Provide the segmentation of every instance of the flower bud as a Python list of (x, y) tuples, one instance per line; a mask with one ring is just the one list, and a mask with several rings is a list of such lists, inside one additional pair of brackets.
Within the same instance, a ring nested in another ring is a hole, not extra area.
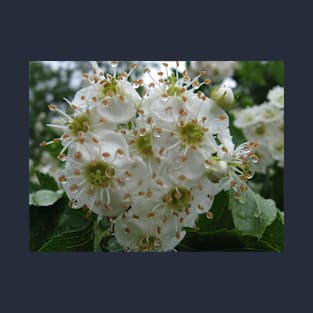
[(224, 86), (217, 86), (219, 87), (214, 87), (211, 92), (211, 99), (215, 101), (219, 106), (225, 110), (230, 110), (235, 102), (234, 96), (231, 88)]
[(212, 164), (209, 166), (207, 166), (207, 170), (206, 175), (213, 183), (218, 183), (222, 178), (226, 176), (228, 171), (227, 162), (223, 161), (212, 161)]

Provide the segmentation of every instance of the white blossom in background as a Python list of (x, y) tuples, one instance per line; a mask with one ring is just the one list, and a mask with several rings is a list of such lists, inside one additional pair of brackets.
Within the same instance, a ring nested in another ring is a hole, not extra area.
[[(208, 74), (201, 69), (199, 74), (193, 80), (185, 70), (179, 76), (179, 62), (176, 62), (176, 71), (172, 74), (167, 63), (163, 63), (163, 70), (152, 76), (149, 67), (144, 70), (143, 76), (148, 76), (151, 82), (144, 84), (145, 79), (131, 80), (131, 72), (137, 67), (133, 64), (129, 72), (117, 73), (118, 63), (111, 61), (112, 73), (104, 73), (95, 61), (91, 61), (92, 72), (83, 74), (87, 85), (78, 91), (72, 100), (65, 99), (72, 113), (64, 112), (51, 103), (48, 108), (60, 114), (61, 118), (48, 125), (62, 131), (59, 137), (47, 142), (42, 142), (42, 147), (59, 141), (63, 146), (58, 158), (64, 162), (64, 166), (58, 175), (58, 181), (63, 187), (73, 208), (85, 208), (98, 215), (99, 219), (105, 216), (110, 218), (114, 235), (121, 246), (127, 251), (172, 251), (185, 236), (185, 227), (195, 227), (199, 214), (206, 214), (209, 219), (213, 217), (210, 211), (215, 195), (221, 191), (233, 188), (236, 199), (247, 189), (245, 182), (253, 176), (252, 165), (259, 159), (255, 153), (258, 144), (252, 141), (235, 148), (229, 129), (229, 120), (224, 108), (228, 109), (234, 102), (233, 93), (229, 87), (224, 85), (215, 90), (210, 98), (197, 89), (204, 84), (210, 84), (211, 80), (204, 77)], [(278, 120), (277, 116), (281, 116), (280, 111), (275, 105), (275, 109), (265, 107), (258, 117), (254, 114), (242, 118), (242, 125), (251, 126), (256, 121), (261, 122), (262, 118), (268, 123)], [(274, 142), (272, 154), (279, 158), (279, 144)], [(224, 62), (224, 73), (230, 73), (230, 62)], [(139, 86), (145, 87), (141, 95), (136, 91)]]
[(228, 78), (233, 76), (235, 70), (240, 67), (240, 62), (236, 61), (191, 61), (191, 71), (192, 73), (196, 73), (203, 70), (207, 72), (207, 76), (212, 80), (216, 82), (222, 81), (223, 79)]
[(280, 86), (276, 86), (269, 91), (267, 96), (268, 102), (241, 110), (234, 110), (235, 118), (234, 125), (239, 128), (241, 128), (247, 140), (254, 141), (259, 145), (255, 152), (259, 156), (260, 162), (257, 164), (253, 165), (254, 171), (266, 174), (266, 168), (276, 161), (279, 167), (284, 167), (284, 88)]
[(284, 108), (284, 88), (280, 86), (277, 86), (275, 87), (269, 91), (267, 96), (268, 100), (279, 108)]

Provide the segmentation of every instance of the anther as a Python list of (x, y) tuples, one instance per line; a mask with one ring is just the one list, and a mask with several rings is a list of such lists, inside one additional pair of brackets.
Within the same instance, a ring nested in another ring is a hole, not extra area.
[(56, 106), (53, 104), (49, 104), (51, 105), (48, 105), (49, 110), (51, 111), (55, 111), (56, 110)]
[(79, 176), (80, 174), (80, 170), (79, 169), (75, 169), (73, 172), (74, 175)]
[(184, 94), (181, 98), (183, 102), (186, 102), (187, 100), (187, 98)]
[(98, 142), (99, 144), (99, 141), (96, 137), (92, 137), (92, 141), (97, 144)]
[(182, 195), (182, 193), (178, 191), (175, 192), (175, 197), (177, 200), (181, 199)]
[(166, 215), (163, 215), (162, 220), (163, 223), (165, 224), (166, 223), (168, 219)]
[(186, 176), (185, 175), (181, 175), (177, 178), (180, 178), (178, 179), (182, 181), (186, 180)]
[(208, 219), (213, 219), (214, 216), (212, 212), (210, 211), (206, 213), (207, 220)]
[(146, 194), (146, 197), (149, 199), (151, 199), (153, 195), (153, 192), (152, 191), (148, 191)]
[(60, 176), (59, 175), (58, 180), (60, 183), (65, 182), (66, 182), (66, 178), (63, 174), (62, 176)]
[(159, 163), (160, 165), (161, 161), (160, 157), (155, 157), (155, 161), (158, 165)]
[(239, 192), (235, 192), (234, 195), (234, 197), (237, 201), (240, 197), (240, 193)]
[(78, 151), (74, 153), (74, 158), (78, 160), (80, 160), (82, 156), (81, 152)]
[(200, 211), (204, 211), (204, 207), (199, 204), (197, 205), (199, 206), (197, 206)]
[(70, 191), (73, 192), (77, 191), (78, 187), (78, 185), (76, 184), (72, 184), (69, 188)]
[(124, 156), (124, 150), (123, 150), (119, 148), (119, 149), (116, 150), (116, 153), (122, 156), (123, 154)]
[(123, 200), (127, 200), (130, 199), (130, 194), (129, 193), (125, 193), (123, 196)]
[(162, 186), (163, 186), (163, 182), (159, 179), (158, 179), (155, 181), (157, 185)]

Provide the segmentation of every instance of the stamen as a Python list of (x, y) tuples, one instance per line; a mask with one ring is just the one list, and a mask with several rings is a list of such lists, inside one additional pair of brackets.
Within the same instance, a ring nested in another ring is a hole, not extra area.
[(213, 219), (214, 216), (212, 212), (210, 211), (206, 213), (207, 220), (208, 219)]

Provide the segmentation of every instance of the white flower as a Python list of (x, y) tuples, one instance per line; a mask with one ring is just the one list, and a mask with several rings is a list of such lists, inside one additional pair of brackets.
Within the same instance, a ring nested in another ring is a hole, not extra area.
[(250, 125), (252, 125), (260, 121), (261, 120), (259, 115), (258, 112), (257, 106), (253, 106), (239, 111), (234, 111), (235, 116), (236, 118), (234, 122), (234, 125), (238, 128), (244, 128)]
[(279, 161), (279, 165), (280, 167), (284, 167), (284, 144), (283, 140), (277, 140), (273, 142), (273, 143), (269, 148), (273, 159)]
[(225, 110), (230, 110), (233, 106), (235, 102), (234, 96), (231, 88), (224, 86), (217, 86), (212, 89), (210, 96), (215, 102)]
[[(217, 154), (218, 160), (227, 162), (227, 166), (226, 175), (222, 178), (221, 183), (223, 183), (223, 188), (226, 189), (232, 188), (235, 192), (234, 194), (235, 198), (239, 198), (241, 192), (245, 191), (247, 187), (246, 185), (246, 181), (252, 178), (255, 172), (252, 167), (252, 164), (257, 163), (259, 160), (258, 156), (255, 154), (255, 150), (258, 146), (258, 144), (254, 142), (245, 142), (237, 147), (236, 149), (230, 149), (234, 145), (229, 144), (227, 149), (225, 145), (221, 145), (219, 150)], [(212, 160), (208, 160), (209, 163)]]
[(152, 215), (150, 206), (154, 204), (146, 200), (146, 202), (142, 202), (134, 203), (131, 209), (130, 209), (119, 217), (114, 224), (114, 233), (118, 243), (131, 252), (164, 252), (173, 250), (184, 237), (186, 233), (178, 223), (175, 217), (160, 211), (157, 211)]
[(47, 124), (48, 126), (59, 129), (63, 130), (63, 134), (60, 138), (56, 138), (49, 142), (43, 142), (41, 145), (43, 146), (54, 143), (60, 140), (64, 146), (59, 155), (60, 160), (65, 160), (65, 156), (64, 153), (66, 149), (70, 147), (73, 143), (78, 142), (81, 144), (98, 143), (104, 132), (105, 132), (109, 129), (113, 129), (115, 125), (105, 120), (98, 115), (94, 107), (89, 108), (89, 106), (77, 106), (66, 100), (71, 107), (74, 112), (72, 115), (67, 114), (59, 109), (53, 104), (49, 105), (49, 109), (52, 111), (56, 111), (64, 117), (65, 119), (63, 124)]
[(268, 93), (267, 97), (269, 101), (279, 108), (284, 108), (284, 87), (279, 86), (275, 86), (275, 87), (271, 89)]
[[(94, 76), (85, 75), (91, 85), (81, 90), (76, 96), (77, 102), (82, 97), (96, 106), (99, 116), (112, 123), (126, 123), (135, 117), (136, 113), (136, 108), (141, 102), (141, 98), (134, 87), (142, 83), (141, 81), (136, 81), (132, 84), (127, 80), (131, 73), (123, 73), (119, 76), (116, 76), (116, 72), (114, 72), (113, 76), (109, 74), (105, 75), (99, 68), (95, 62), (91, 62), (94, 68)], [(135, 68), (134, 64), (131, 71)]]
[(83, 145), (76, 143), (70, 147), (65, 167), (59, 176), (59, 181), (63, 183), (64, 188), (70, 200), (73, 207), (79, 208), (84, 206), (101, 216), (117, 216), (130, 206), (130, 192), (140, 187), (142, 183), (141, 177), (145, 175), (145, 166), (139, 158), (134, 158), (130, 159), (128, 155), (128, 147), (124, 138), (120, 135), (112, 131), (107, 130), (103, 135), (101, 144), (87, 144)]
[(271, 122), (281, 120), (283, 119), (283, 111), (282, 111), (276, 106), (275, 106), (271, 103), (264, 103), (258, 106), (257, 105), (259, 115), (262, 122)]

